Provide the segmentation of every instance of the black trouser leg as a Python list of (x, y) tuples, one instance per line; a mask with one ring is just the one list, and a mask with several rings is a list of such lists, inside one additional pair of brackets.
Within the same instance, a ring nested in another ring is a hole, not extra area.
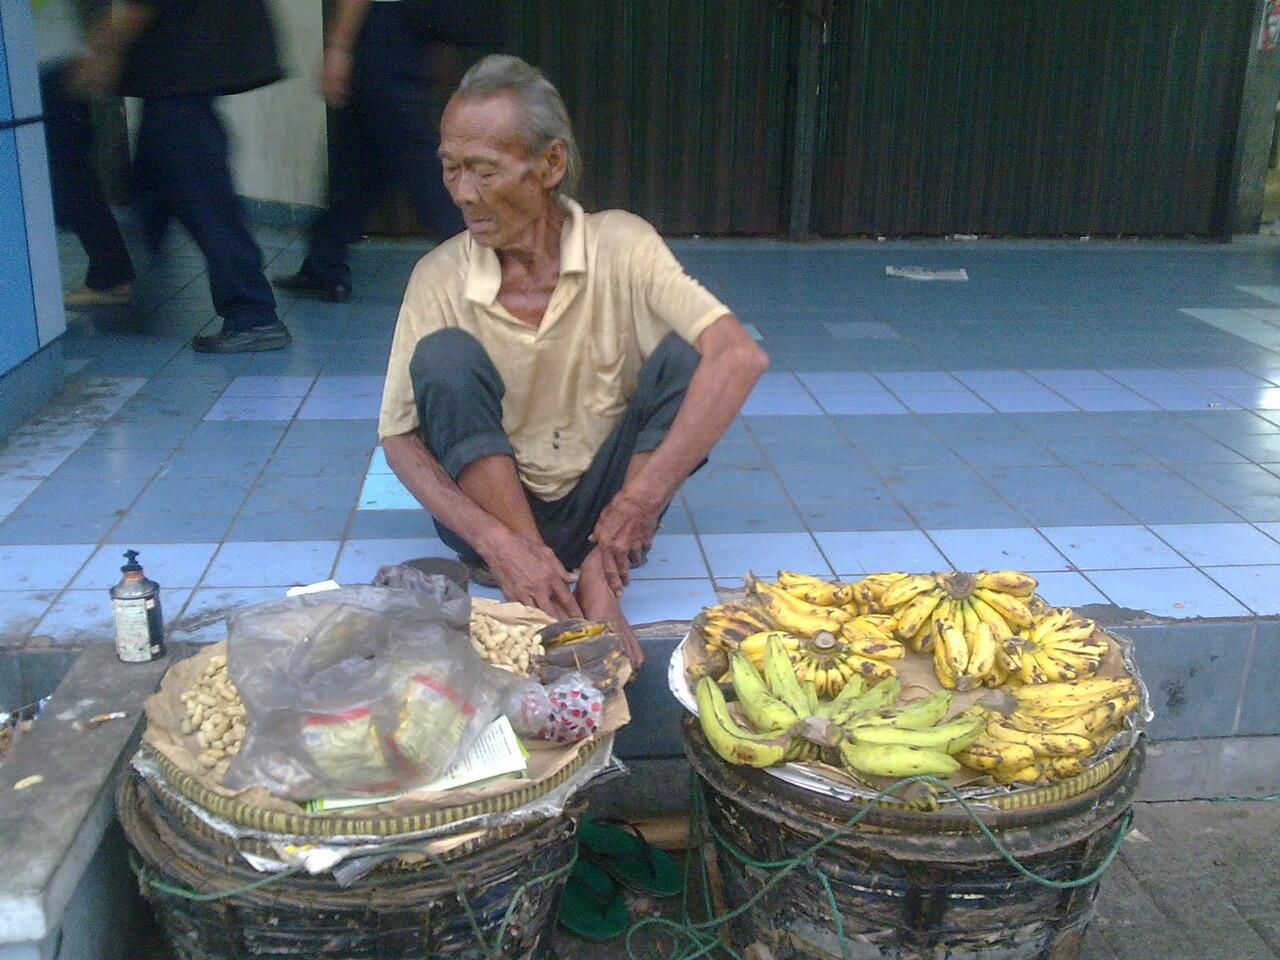
[[(528, 501), (542, 537), (568, 569), (578, 568), (592, 547), (588, 539), (601, 513), (621, 488), (633, 454), (655, 450), (673, 423), (698, 362), (698, 353), (674, 333), (665, 338), (641, 368), (637, 385), (623, 415), (571, 493), (550, 503), (531, 496)], [(493, 454), (515, 455), (502, 426), (501, 402), (504, 389), (500, 376), (480, 344), (468, 334), (452, 328), (429, 335), (419, 342), (410, 367), (424, 442), (454, 480), (474, 460)], [(468, 559), (476, 559), (475, 551), (459, 536), (437, 521), (436, 528), (443, 541)]]
[(247, 329), (277, 322), (275, 298), (263, 271), (261, 251), (245, 222), (230, 174), (226, 133), (213, 108), (211, 96), (193, 96), (146, 99), (138, 140), (138, 162), (144, 169), (147, 188), (158, 191), (169, 209), (190, 232), (206, 259), (213, 303), (227, 330)]
[(135, 276), (130, 257), (114, 216), (104, 198), (101, 184), (94, 167), (92, 121), (88, 105), (67, 95), (65, 87), (66, 68), (60, 67), (41, 74), (40, 81), (54, 210), (57, 223), (75, 233), (90, 260), (84, 284), (94, 290), (106, 290), (134, 280)]

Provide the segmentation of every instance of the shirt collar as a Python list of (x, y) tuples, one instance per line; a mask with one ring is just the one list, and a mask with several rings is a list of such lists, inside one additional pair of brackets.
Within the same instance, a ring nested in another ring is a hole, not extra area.
[[(495, 250), (476, 243), (468, 234), (469, 259), (465, 290), (467, 300), (484, 305), (493, 305), (501, 288), (501, 266)], [(580, 204), (571, 198), (557, 195), (556, 200), (567, 215), (562, 230), (560, 256), (560, 276), (585, 273), (587, 263), (584, 212)]]

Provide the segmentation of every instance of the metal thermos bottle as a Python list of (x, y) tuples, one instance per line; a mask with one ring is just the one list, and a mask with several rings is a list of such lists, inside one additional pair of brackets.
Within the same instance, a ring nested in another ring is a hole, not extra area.
[(159, 595), (160, 585), (146, 578), (142, 567), (137, 561), (138, 551), (128, 550), (124, 553), (127, 563), (121, 567), (123, 577), (110, 591), (116, 635), (116, 648), (119, 659), (125, 662), (148, 662), (162, 657), (165, 653), (164, 638), (164, 624)]

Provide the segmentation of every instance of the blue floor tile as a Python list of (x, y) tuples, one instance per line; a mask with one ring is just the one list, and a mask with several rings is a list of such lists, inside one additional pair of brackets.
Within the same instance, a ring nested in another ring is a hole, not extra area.
[(244, 501), (243, 511), (252, 513), (301, 512), (315, 510), (345, 514), (355, 507), (362, 483), (360, 476), (328, 476), (321, 483), (310, 477), (264, 477), (259, 479)]
[(219, 450), (216, 455), (210, 455), (209, 451), (196, 447), (182, 446), (173, 452), (158, 474), (161, 479), (207, 479), (230, 478), (234, 480), (251, 479), (259, 473), (271, 454), (270, 447), (251, 447)]
[(135, 542), (179, 544), (193, 542), (220, 542), (224, 537), (234, 518), (234, 512), (228, 511), (220, 513), (132, 513), (123, 518), (104, 538), (105, 543), (128, 545)]
[(948, 568), (946, 560), (923, 532), (916, 530), (897, 531), (821, 532), (815, 533), (815, 539), (836, 573), (847, 579), (871, 573), (892, 571), (925, 572), (944, 570)]
[(879, 393), (885, 389), (878, 379), (871, 373), (859, 371), (835, 371), (833, 372), (804, 372), (799, 375), (799, 379), (819, 398), (828, 393), (868, 392)]
[(1019, 499), (1016, 503), (1017, 509), (1033, 526), (1074, 526), (1122, 525), (1135, 522), (1133, 515), (1111, 501), (1099, 497), (1090, 499)]
[(1007, 499), (1018, 505), (1026, 501), (1061, 499), (1066, 500), (1097, 499), (1098, 490), (1072, 468), (1060, 466), (1004, 466), (978, 465), (978, 472)]
[(0, 594), (0, 646), (17, 643), (25, 639), (52, 604), (59, 594), (59, 590), (2, 590)]
[(1085, 570), (1167, 567), (1187, 566), (1189, 562), (1146, 528), (1138, 525), (1114, 526), (1042, 527), (1041, 531), (1077, 568)]
[(997, 411), (1009, 413), (1050, 412), (1073, 412), (1077, 408), (1064, 398), (1043, 387), (1036, 389), (1002, 389), (989, 387), (977, 390), (980, 398)]
[(805, 527), (812, 531), (846, 531), (852, 529), (870, 531), (886, 531), (915, 529), (916, 523), (895, 501), (881, 498), (855, 500), (848, 502), (799, 502), (796, 506)]
[(322, 375), (316, 379), (310, 393), (311, 397), (339, 397), (372, 396), (381, 397), (385, 383), (385, 377), (380, 375)]
[(455, 556), (452, 550), (436, 538), (394, 538), (390, 539), (368, 539), (350, 540), (343, 544), (338, 559), (333, 578), (343, 585), (371, 583), (379, 568), (425, 557), (451, 558)]
[(1259, 565), (1255, 566), (1205, 566), (1202, 571), (1256, 613), (1265, 617), (1280, 614), (1280, 565)]
[(285, 587), (323, 580), (331, 576), (340, 543), (336, 541), (226, 542), (220, 548), (202, 582), (201, 587), (240, 587), (273, 586)]
[(304, 376), (238, 376), (231, 381), (226, 388), (223, 396), (227, 398), (234, 397), (242, 397), (301, 398), (307, 395), (314, 381), (314, 377)]
[(125, 479), (112, 479), (88, 480), (51, 478), (40, 485), (22, 504), (21, 513), (52, 516), (74, 516), (86, 514), (104, 515), (125, 510), (147, 484), (148, 477), (134, 477)]
[(290, 421), (297, 412), (302, 401), (299, 397), (247, 396), (224, 396), (212, 405), (203, 418), (209, 421)]
[[(691, 620), (702, 608), (717, 603), (717, 597), (709, 579), (683, 580), (634, 580), (626, 590), (621, 602), (624, 614), (634, 626), (669, 620)], [(661, 669), (661, 665), (655, 665), (655, 669)]]
[(765, 533), (783, 533), (804, 530), (804, 525), (798, 513), (789, 503), (689, 506), (694, 530), (700, 534)]
[(1033, 529), (945, 529), (927, 531), (930, 537), (955, 569), (968, 571), (1006, 569), (1019, 569), (1031, 571), (1051, 571), (1068, 569), (1069, 563), (1046, 539)]
[(867, 391), (841, 392), (825, 391), (818, 395), (818, 400), (823, 410), (830, 414), (839, 415), (905, 414), (909, 412), (904, 404), (887, 391)]
[(979, 525), (983, 528), (1018, 528), (1027, 526), (1027, 519), (1015, 510), (999, 501), (987, 501), (962, 503), (942, 502), (909, 503), (906, 508), (919, 525), (927, 529), (967, 529)]
[(351, 511), (308, 510), (296, 512), (240, 512), (224, 538), (228, 541), (333, 540), (343, 538), (351, 521)]
[(289, 424), (284, 421), (241, 422), (237, 421), (204, 421), (196, 425), (184, 442), (187, 446), (212, 452), (227, 449), (263, 446), (273, 448), (279, 443)]
[(1137, 610), (1143, 610), (1157, 616), (1180, 618), (1195, 617), (1224, 617), (1247, 616), (1249, 611), (1219, 586), (1198, 570), (1186, 568), (1153, 570), (1107, 570), (1091, 572), (1088, 578), (1117, 605)]
[(971, 392), (961, 390), (949, 391), (908, 391), (900, 389), (896, 391), (899, 399), (912, 411), (919, 414), (990, 413), (992, 408)]
[(380, 396), (356, 395), (352, 396), (318, 395), (312, 394), (303, 403), (297, 415), (299, 420), (377, 420), (379, 413), (381, 401)]
[[(150, 544), (135, 543), (129, 546), (139, 552), (138, 562), (142, 564), (149, 578), (167, 588), (189, 588), (198, 583), (218, 546), (217, 543)], [(122, 546), (114, 545), (99, 548), (71, 584), (72, 589), (108, 589), (121, 579), (121, 565), (125, 563)]]
[(168, 632), (174, 640), (204, 644), (217, 642), (227, 638), (227, 615), (246, 606), (283, 599), (284, 589), (278, 586), (247, 588), (206, 588), (193, 590), (180, 618)]
[(23, 512), (23, 507), (19, 507), (0, 524), (0, 544), (64, 544), (95, 543), (103, 539), (118, 521), (117, 514), (79, 514), (72, 516), (53, 516), (45, 514)]
[(300, 447), (308, 449), (322, 448), (334, 451), (358, 451), (368, 454), (378, 444), (376, 422), (365, 420), (327, 420), (323, 421), (296, 421), (290, 424), (279, 444), (281, 451)]
[(1058, 387), (1058, 391), (1068, 400), (1084, 411), (1141, 411), (1158, 409), (1155, 405), (1134, 392), (1118, 387), (1111, 389), (1073, 389)]
[(673, 579), (694, 579), (708, 577), (709, 571), (696, 536), (664, 533), (656, 536), (645, 564), (631, 571), (632, 580)]
[(1137, 497), (1131, 500), (1118, 499), (1119, 504), (1140, 522), (1146, 524), (1205, 523), (1227, 523), (1238, 522), (1241, 518), (1233, 511), (1206, 497), (1157, 496), (1150, 498)]
[(801, 417), (819, 415), (823, 412), (814, 399), (808, 394), (792, 394), (788, 393), (764, 394), (753, 393), (746, 402), (741, 411), (744, 416), (797, 416)]
[(700, 539), (712, 573), (715, 577), (742, 577), (748, 569), (763, 577), (772, 578), (779, 568), (828, 577), (832, 572), (812, 536), (806, 533), (734, 533), (730, 534), (700, 534)]
[[(426, 510), (420, 508), (412, 510), (356, 511), (351, 520), (349, 536), (354, 539), (383, 539), (387, 538), (402, 539), (414, 539), (435, 538), (437, 534), (431, 516)], [(675, 512), (673, 507), (668, 516)]]
[(890, 371), (876, 374), (878, 379), (896, 393), (956, 393), (963, 394), (968, 393), (960, 382), (949, 373), (941, 371)]
[(254, 480), (252, 475), (235, 477), (193, 478), (162, 476), (153, 481), (132, 506), (133, 514), (157, 514), (170, 513), (181, 514), (206, 513), (223, 515), (236, 511), (244, 500)]
[(1199, 524), (1153, 525), (1152, 531), (1197, 566), (1270, 565), (1280, 564), (1280, 544), (1258, 529), (1248, 524)]
[(94, 551), (94, 545), (82, 543), (61, 545), (0, 545), (0, 569), (6, 570), (6, 588), (22, 591), (39, 591), (63, 588), (68, 584)]
[(1107, 604), (1108, 600), (1083, 574), (1072, 572), (1044, 572), (1036, 574), (1039, 584), (1036, 592), (1052, 605), (1077, 607), (1089, 604)]
[(357, 497), (357, 510), (409, 510), (420, 507), (419, 501), (401, 483), (397, 477), (392, 474), (371, 474), (364, 478)]
[(167, 449), (126, 449), (113, 447), (92, 446), (81, 448), (69, 456), (52, 475), (52, 479), (111, 480), (153, 477), (171, 454)]

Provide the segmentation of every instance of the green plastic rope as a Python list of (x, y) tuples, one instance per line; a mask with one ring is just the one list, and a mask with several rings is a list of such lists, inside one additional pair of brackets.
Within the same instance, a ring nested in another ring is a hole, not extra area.
[[(691, 849), (699, 849), (704, 839), (703, 830), (709, 832), (719, 848), (745, 866), (759, 870), (777, 870), (752, 897), (723, 915), (704, 921), (694, 921), (689, 913), (687, 891), (690, 865), (695, 857), (690, 856), (686, 865), (686, 893), (682, 901), (682, 920), (678, 922), (659, 917), (642, 918), (628, 930), (625, 943), (629, 960), (696, 960), (718, 950), (736, 960), (742, 960), (741, 955), (719, 939), (718, 930), (752, 909), (785, 878), (796, 870), (805, 869), (814, 875), (825, 891), (842, 960), (848, 960), (849, 948), (837, 902), (829, 880), (814, 864), (815, 855), (838, 839), (851, 833), (880, 800), (892, 797), (902, 788), (918, 782), (941, 788), (955, 800), (999, 855), (1026, 879), (1051, 889), (1068, 890), (1092, 884), (1102, 876), (1117, 856), (1132, 821), (1132, 809), (1126, 809), (1120, 818), (1120, 827), (1112, 845), (1097, 868), (1084, 877), (1062, 881), (1038, 875), (1026, 868), (1003, 844), (966, 801), (952, 786), (932, 776), (920, 775), (899, 780), (862, 804), (855, 814), (793, 858), (779, 861), (756, 861), (739, 849), (709, 822), (697, 774), (691, 775), (691, 825), (694, 831)], [(667, 932), (672, 940), (670, 952), (639, 954), (634, 940), (642, 931)], [(706, 916), (711, 917), (713, 912), (707, 888), (706, 866), (704, 862), (702, 875)]]

